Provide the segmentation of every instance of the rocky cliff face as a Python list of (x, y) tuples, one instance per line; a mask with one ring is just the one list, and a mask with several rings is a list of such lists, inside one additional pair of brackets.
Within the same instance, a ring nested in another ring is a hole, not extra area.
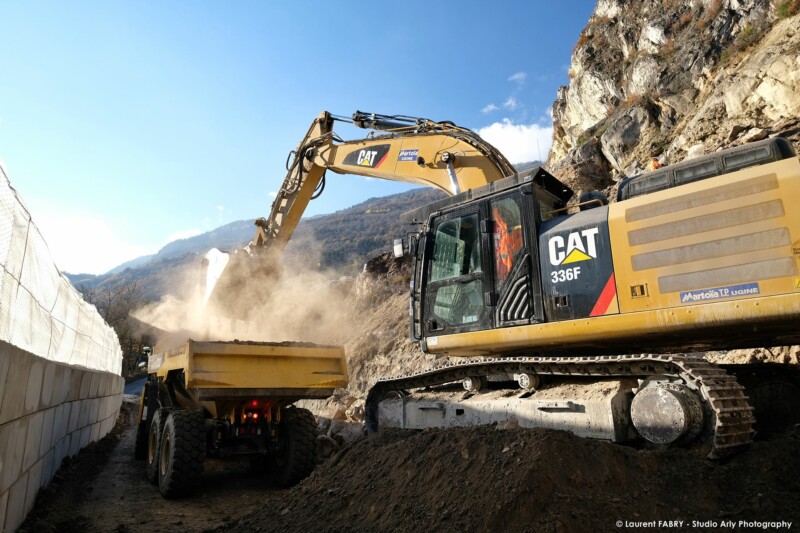
[(609, 189), (615, 177), (638, 174), (653, 156), (665, 163), (674, 163), (686, 158), (773, 135), (784, 135), (800, 145), (800, 14), (800, 0), (778, 0), (599, 0), (595, 12), (579, 37), (572, 57), (569, 86), (560, 88), (553, 106), (554, 142), (548, 163), (550, 170), (576, 190)]

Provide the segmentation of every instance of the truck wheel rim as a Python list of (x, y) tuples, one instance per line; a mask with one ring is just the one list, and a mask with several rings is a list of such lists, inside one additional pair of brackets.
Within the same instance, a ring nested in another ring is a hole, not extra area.
[(171, 440), (169, 435), (165, 433), (161, 446), (160, 465), (159, 465), (162, 477), (166, 475), (168, 469), (171, 450)]

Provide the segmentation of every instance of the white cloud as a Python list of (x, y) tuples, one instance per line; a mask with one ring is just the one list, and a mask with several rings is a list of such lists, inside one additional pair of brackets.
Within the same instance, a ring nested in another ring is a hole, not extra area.
[(217, 211), (222, 212), (223, 212), (225, 208), (221, 205), (218, 205), (215, 207)]
[(510, 110), (515, 110), (518, 106), (518, 104), (516, 100), (517, 99), (512, 96), (511, 96), (504, 102), (503, 107)]
[(527, 75), (525, 72), (517, 72), (509, 77), (507, 81), (515, 82), (519, 84), (523, 84), (526, 79)]
[(127, 233), (121, 229), (113, 227), (106, 221), (98, 217), (80, 212), (69, 213), (56, 209), (47, 209), (39, 213), (31, 213), (34, 223), (39, 229), (50, 251), (51, 256), (59, 270), (76, 273), (102, 274), (122, 263), (140, 256), (151, 254), (157, 251), (152, 248), (128, 242), (123, 238)]
[(546, 159), (552, 144), (553, 126), (542, 126), (538, 124), (514, 124), (510, 119), (504, 119), (500, 122), (496, 122), (486, 127), (477, 130), (478, 134), (501, 151), (512, 163), (519, 163)]
[(498, 107), (493, 103), (491, 103), (487, 105), (481, 110), (482, 113), (487, 114), (494, 111), (498, 109)]
[(278, 192), (276, 191), (271, 191), (268, 193), (270, 197), (277, 197)]

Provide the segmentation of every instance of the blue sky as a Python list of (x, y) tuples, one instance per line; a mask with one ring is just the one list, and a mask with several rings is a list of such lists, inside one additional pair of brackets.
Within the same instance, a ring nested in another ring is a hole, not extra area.
[[(266, 215), (283, 178), (286, 157), (322, 109), (346, 116), (357, 110), (449, 120), (478, 131), (515, 162), (546, 156), (552, 131), (549, 111), (559, 86), (566, 84), (571, 50), (594, 7), (594, 1), (497, 1), (297, 2), (128, 1), (124, 2), (0, 2), (0, 158), (43, 234), (60, 269), (72, 272), (102, 273), (128, 259), (153, 252), (174, 238), (193, 235), (232, 221)], [(335, 211), (372, 197), (405, 191), (409, 185), (333, 174), (322, 197), (311, 204), (307, 216)], [(343, 138), (363, 137), (365, 130), (341, 129)]]

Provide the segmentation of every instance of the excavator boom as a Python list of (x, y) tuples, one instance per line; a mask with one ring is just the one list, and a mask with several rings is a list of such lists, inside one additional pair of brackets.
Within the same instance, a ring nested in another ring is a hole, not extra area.
[[(516, 170), (499, 151), (473, 132), (449, 122), (437, 122), (427, 119), (356, 112), (351, 119), (336, 117), (326, 111), (315, 118), (305, 136), (287, 159), (287, 174), (272, 205), (269, 217), (256, 219), (256, 235), (247, 250), (248, 254), (237, 254), (221, 261), (223, 268), (222, 272), (209, 270), (205, 301), (236, 298), (235, 291), (244, 289), (248, 279), (268, 275), (277, 269), (277, 257), (291, 238), (310, 201), (324, 190), (326, 171), (342, 174), (351, 174), (434, 187), (452, 195), (514, 175)], [(365, 139), (342, 141), (332, 129), (336, 121), (348, 122), (358, 127), (373, 130)], [(259, 256), (254, 263), (243, 258), (251, 254)]]
[(515, 173), (514, 168), (499, 151), (471, 131), (448, 122), (435, 122), (425, 119), (400, 118), (356, 112), (350, 122), (359, 127), (386, 132), (359, 140), (338, 142), (332, 126), (337, 119), (325, 111), (315, 119), (303, 140), (291, 154), (286, 176), (275, 200), (269, 217), (258, 219), (255, 246), (282, 247), (287, 243), (309, 203), (323, 186), (327, 169), (340, 174), (350, 174), (435, 187), (451, 195), (499, 180)]

